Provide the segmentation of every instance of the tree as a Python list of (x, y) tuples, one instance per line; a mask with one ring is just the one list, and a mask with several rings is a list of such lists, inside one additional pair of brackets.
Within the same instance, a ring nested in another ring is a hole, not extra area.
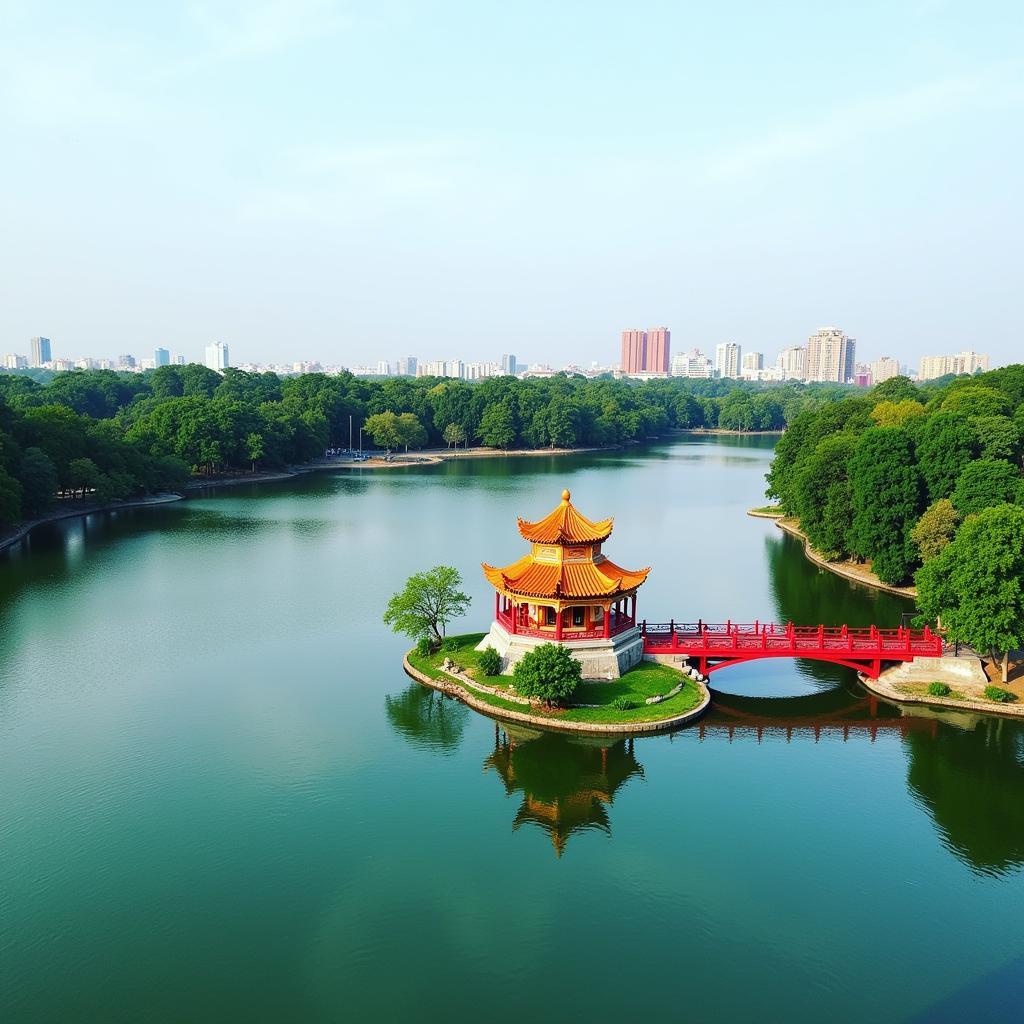
[(406, 412), (400, 414), (397, 419), (397, 427), (399, 436), (407, 453), (410, 446), (420, 447), (427, 441), (427, 434), (417, 416), (412, 413)]
[(939, 554), (952, 540), (961, 517), (951, 501), (947, 498), (942, 498), (931, 504), (924, 512), (911, 532), (911, 538), (917, 546), (923, 563)]
[(1011, 402), (1008, 396), (1001, 391), (978, 384), (972, 383), (952, 388), (941, 404), (941, 409), (945, 411), (961, 412), (969, 416), (1006, 415), (1010, 410)]
[(1015, 461), (1019, 457), (1021, 448), (1021, 435), (1013, 420), (1006, 416), (978, 416), (972, 418), (970, 422), (978, 443), (978, 451), (980, 459), (987, 459)]
[(853, 513), (850, 541), (853, 552), (871, 560), (873, 572), (885, 583), (899, 584), (906, 580), (918, 554), (909, 534), (921, 511), (921, 480), (913, 458), (913, 447), (909, 436), (901, 429), (876, 427), (866, 431), (858, 441), (850, 466)]
[(917, 400), (920, 396), (920, 392), (910, 379), (905, 376), (896, 376), (881, 382), (872, 389), (871, 396), (878, 402), (885, 401), (900, 402), (904, 400)]
[(548, 705), (562, 702), (571, 696), (580, 682), (582, 666), (563, 646), (546, 642), (528, 652), (516, 665), (513, 671), (513, 685), (521, 696), (541, 698)]
[(369, 416), (365, 423), (365, 429), (373, 439), (376, 444), (384, 448), (389, 452), (394, 448), (400, 447), (403, 443), (404, 434), (398, 417), (393, 411), (386, 411)]
[(254, 432), (248, 435), (246, 439), (246, 446), (248, 458), (251, 462), (252, 473), (256, 473), (256, 464), (264, 457), (265, 451), (264, 439), (261, 434)]
[(21, 519), (22, 486), (19, 482), (0, 466), (0, 527), (12, 526)]
[(879, 427), (904, 427), (910, 420), (927, 415), (923, 405), (911, 399), (904, 399), (897, 402), (887, 400), (879, 402), (871, 411), (871, 418)]
[(797, 473), (795, 495), (795, 511), (812, 547), (828, 560), (844, 556), (849, 550), (849, 536), (853, 515), (851, 486), (848, 478), (850, 463), (858, 440), (852, 435), (844, 432), (825, 437), (818, 444), (813, 453), (800, 467)]
[(1008, 462), (997, 460), (977, 460), (967, 464), (960, 475), (952, 494), (952, 503), (961, 515), (966, 516), (979, 512), (986, 508), (1013, 501), (1021, 478), (1020, 472)]
[(505, 404), (501, 403), (487, 407), (482, 416), (479, 429), (479, 437), (484, 444), (493, 447), (508, 449), (515, 441), (516, 436), (515, 419), (511, 409)]
[(929, 417), (917, 439), (916, 448), (919, 467), (931, 501), (950, 496), (960, 474), (973, 457), (976, 443), (976, 436), (967, 418), (961, 414), (949, 412), (938, 412)]
[(57, 471), (51, 459), (39, 447), (29, 447), (24, 450), (18, 470), (18, 477), (23, 489), (22, 501), (24, 514), (31, 517), (40, 516), (51, 507), (58, 485)]
[(453, 445), (457, 448), (460, 443), (465, 444), (466, 434), (464, 427), (460, 424), (455, 422), (451, 422), (445, 428), (442, 436), (450, 449)]
[(941, 622), (948, 639), (967, 644), (979, 651), (991, 651), (994, 657), (1001, 653), (1002, 679), (1007, 682), (1009, 650), (1024, 647), (1024, 508), (1010, 504), (986, 509), (965, 520), (952, 542), (920, 568), (916, 575), (919, 608), (928, 621)]
[(83, 499), (87, 490), (96, 487), (102, 475), (100, 469), (91, 458), (72, 459), (68, 467), (68, 482), (73, 490), (80, 488)]
[(403, 633), (414, 640), (427, 635), (435, 648), (443, 641), (446, 628), (451, 619), (466, 613), (472, 599), (459, 589), (464, 584), (461, 575), (455, 568), (441, 565), (409, 577), (402, 591), (393, 595), (389, 601), (383, 617), (384, 623), (392, 628), (394, 632)]

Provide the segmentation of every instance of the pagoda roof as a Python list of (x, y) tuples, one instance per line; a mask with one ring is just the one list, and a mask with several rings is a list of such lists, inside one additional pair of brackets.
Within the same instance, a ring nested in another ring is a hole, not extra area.
[(633, 571), (621, 568), (606, 558), (595, 561), (550, 563), (536, 560), (531, 553), (503, 568), (482, 564), (484, 575), (495, 588), (525, 596), (555, 598), (577, 598), (608, 597), (637, 588), (644, 582), (650, 572), (649, 568)]
[(564, 544), (597, 543), (606, 539), (611, 534), (613, 526), (613, 518), (595, 522), (590, 520), (577, 511), (570, 501), (570, 491), (567, 489), (562, 492), (562, 501), (553, 511), (540, 520), (534, 522), (518, 519), (518, 527), (521, 534), (525, 539), (533, 543)]

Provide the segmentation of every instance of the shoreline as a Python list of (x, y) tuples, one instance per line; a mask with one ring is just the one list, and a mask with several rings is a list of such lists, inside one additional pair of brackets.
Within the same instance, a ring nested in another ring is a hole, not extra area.
[(890, 669), (883, 672), (878, 679), (872, 679), (858, 672), (858, 681), (869, 691), (891, 703), (902, 705), (927, 705), (953, 710), (969, 711), (983, 714), (1017, 718), (1024, 718), (1024, 705), (1011, 703), (1001, 703), (968, 698), (960, 699), (934, 696), (927, 694), (906, 694), (885, 680), (886, 673), (894, 670)]
[(782, 514), (776, 514), (749, 508), (746, 514), (753, 518), (769, 519), (774, 521), (777, 528), (802, 542), (805, 557), (813, 563), (849, 581), (911, 600), (916, 601), (917, 593), (916, 588), (912, 586), (902, 587), (884, 583), (867, 568), (851, 562), (836, 562), (827, 560), (812, 548), (805, 534), (800, 530), (796, 520), (787, 517)]
[(695, 681), (702, 694), (702, 701), (698, 706), (680, 714), (656, 721), (617, 724), (611, 723), (573, 722), (499, 708), (475, 697), (446, 672), (444, 681), (434, 679), (412, 666), (407, 653), (403, 655), (403, 670), (412, 678), (420, 683), (456, 699), (492, 720), (515, 721), (548, 731), (575, 732), (610, 735), (636, 735), (669, 731), (691, 723), (704, 714), (711, 702), (711, 693), (706, 683)]
[(11, 535), (0, 538), (0, 553), (22, 542), (37, 528), (63, 520), (84, 517), (97, 513), (106, 513), (126, 509), (160, 506), (185, 500), (185, 496), (176, 492), (172, 492), (144, 498), (100, 504), (71, 510), (58, 511), (48, 515), (19, 525)]

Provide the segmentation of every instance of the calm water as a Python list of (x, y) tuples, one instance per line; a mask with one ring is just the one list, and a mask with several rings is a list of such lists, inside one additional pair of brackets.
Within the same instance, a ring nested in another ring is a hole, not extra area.
[(617, 516), (610, 552), (624, 565), (655, 567), (638, 603), (642, 617), (897, 624), (904, 605), (820, 573), (771, 525), (742, 514), (759, 502), (771, 447), (760, 441), (699, 440), (627, 456), (468, 461), (424, 469), (326, 476), (54, 526), (0, 563), (0, 1020), (217, 1021), (632, 1019), (650, 1011), (663, 1019), (835, 1021), (1014, 1019), (1024, 988), (1024, 730), (1017, 723), (958, 714), (909, 716), (867, 697), (846, 670), (772, 662), (717, 673), (718, 707), (700, 726), (667, 736), (599, 744), (505, 728), (410, 682), (399, 669), (404, 642), (379, 624), (385, 600), (411, 572), (441, 561), (460, 566), (475, 602), (464, 628), (484, 630), (493, 604), (477, 565), (522, 553), (514, 517), (546, 514), (567, 484), (584, 513)]

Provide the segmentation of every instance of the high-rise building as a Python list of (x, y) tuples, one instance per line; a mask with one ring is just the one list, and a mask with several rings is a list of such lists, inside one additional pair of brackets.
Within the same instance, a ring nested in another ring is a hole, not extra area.
[(186, 361), (184, 355), (176, 355), (173, 360), (173, 364), (177, 366), (182, 366), (186, 365)]
[(989, 367), (989, 356), (985, 354), (980, 354), (970, 350), (966, 350), (955, 355), (935, 356), (925, 356), (920, 359), (918, 376), (920, 380), (929, 380), (952, 374), (959, 375), (967, 374), (971, 375), (980, 371), (987, 371)]
[(517, 371), (517, 363), (515, 354), (510, 353), (501, 355), (501, 371), (503, 375), (515, 375)]
[(416, 376), (417, 366), (417, 357), (413, 356), (405, 356), (398, 359), (396, 363), (396, 367), (395, 371), (397, 376)]
[(989, 356), (985, 354), (979, 354), (971, 350), (967, 350), (954, 355), (954, 372), (959, 375), (964, 374), (972, 375), (977, 372), (986, 372), (989, 368)]
[(4, 357), (4, 368), (9, 369), (24, 369), (28, 367), (28, 357), (12, 353), (7, 353)]
[(646, 364), (646, 332), (636, 329), (631, 329), (622, 331), (621, 340), (621, 373), (626, 374), (643, 372)]
[(877, 384), (900, 375), (900, 366), (897, 359), (887, 356), (883, 356), (870, 365), (870, 376), (872, 384)]
[(380, 360), (377, 364), (376, 371), (378, 376), (389, 376), (391, 373), (391, 368), (390, 363), (386, 360)]
[(687, 353), (677, 353), (671, 357), (671, 376), (708, 379), (713, 377), (713, 363), (703, 352), (696, 348)]
[(749, 352), (743, 355), (741, 363), (741, 374), (744, 379), (749, 380), (759, 380), (764, 367), (764, 358), (762, 353), (758, 352)]
[(155, 349), (154, 360), (155, 366), (158, 367), (166, 366), (170, 364), (170, 352), (165, 348), (159, 347)]
[(783, 380), (802, 380), (805, 375), (806, 349), (802, 346), (794, 346), (783, 349), (778, 356), (776, 366), (780, 373)]
[(646, 336), (645, 356), (643, 370), (648, 373), (668, 374), (670, 367), (670, 355), (671, 333), (667, 327), (657, 327), (647, 329)]
[(222, 342), (213, 342), (206, 346), (205, 353), (205, 365), (210, 369), (220, 372), (229, 367), (229, 349), (227, 344)]
[(129, 354), (123, 354), (118, 357), (118, 365), (120, 369), (125, 370), (135, 369), (136, 361), (133, 355)]
[(731, 342), (727, 342), (716, 345), (715, 368), (718, 377), (724, 378), (739, 379), (740, 373), (742, 351), (740, 345)]
[(31, 348), (31, 365), (34, 367), (40, 367), (52, 361), (51, 343), (49, 338), (41, 337), (33, 337), (30, 342)]
[(810, 381), (845, 383), (853, 382), (855, 366), (855, 340), (846, 336), (840, 329), (832, 327), (819, 330), (808, 339), (806, 362), (806, 379)]

